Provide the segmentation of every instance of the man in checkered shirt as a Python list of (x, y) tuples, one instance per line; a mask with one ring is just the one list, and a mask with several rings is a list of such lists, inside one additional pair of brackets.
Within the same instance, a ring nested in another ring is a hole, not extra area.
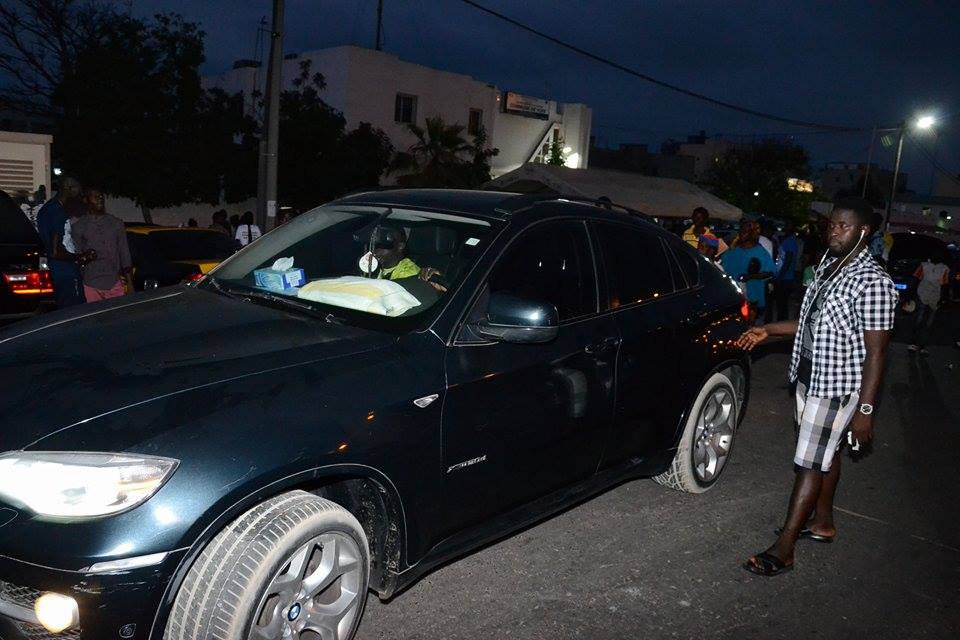
[(871, 204), (860, 198), (845, 198), (835, 202), (827, 231), (828, 251), (803, 299), (799, 320), (774, 323), (748, 330), (737, 343), (747, 351), (771, 336), (795, 336), (789, 372), (790, 381), (796, 385), (796, 418), (798, 438), (794, 461), (796, 476), (785, 525), (777, 532), (778, 540), (767, 550), (749, 558), (743, 568), (759, 575), (774, 576), (793, 568), (795, 543), (799, 538), (831, 543), (836, 534), (833, 516), (833, 500), (840, 475), (840, 451), (849, 430), (861, 445), (872, 441), (874, 407), (880, 389), (887, 347), (891, 336), (898, 296), (892, 280), (870, 255), (867, 245), (877, 223)]

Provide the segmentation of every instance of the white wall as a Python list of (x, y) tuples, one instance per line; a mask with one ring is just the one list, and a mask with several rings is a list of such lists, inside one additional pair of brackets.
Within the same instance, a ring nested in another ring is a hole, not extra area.
[(45, 187), (47, 197), (51, 197), (50, 156), (50, 146), (52, 142), (52, 136), (39, 134), (0, 131), (0, 188), (12, 196), (21, 195), (33, 195), (41, 185)]
[[(405, 125), (394, 121), (395, 97), (399, 93), (417, 96), (416, 123), (423, 127), (427, 117), (442, 116), (446, 122), (467, 125), (470, 109), (480, 109), (490, 145), (501, 151), (491, 162), (494, 177), (513, 170), (529, 160), (552, 122), (560, 126), (565, 143), (577, 157), (577, 167), (587, 167), (591, 126), (591, 111), (586, 105), (550, 103), (550, 117), (544, 120), (503, 112), (500, 105), (502, 92), (495, 86), (464, 75), (440, 70), (404, 61), (391, 54), (353, 46), (344, 46), (302, 53), (296, 58), (283, 61), (284, 87), (291, 87), (303, 60), (311, 60), (311, 73), (321, 72), (327, 84), (321, 95), (324, 101), (344, 114), (349, 130), (364, 122), (368, 122), (384, 131), (398, 151), (404, 151), (416, 141)], [(245, 91), (248, 95), (256, 86), (263, 87), (266, 74), (259, 69), (243, 68), (204, 78), (205, 86), (218, 86), (229, 92)]]
[[(151, 209), (151, 215), (154, 223), (167, 226), (186, 226), (190, 218), (197, 219), (199, 227), (206, 227), (212, 222), (212, 213), (222, 208), (227, 211), (228, 217), (234, 214), (241, 215), (247, 210), (256, 211), (256, 200), (252, 198), (239, 203), (216, 205), (193, 203), (188, 203), (174, 207)], [(132, 222), (144, 222), (141, 210), (133, 200), (108, 196), (106, 203), (107, 212), (125, 221)]]

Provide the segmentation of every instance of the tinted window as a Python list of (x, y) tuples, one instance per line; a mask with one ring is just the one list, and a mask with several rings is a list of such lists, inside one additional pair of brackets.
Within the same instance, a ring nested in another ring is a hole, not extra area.
[(40, 241), (35, 228), (16, 204), (5, 192), (0, 191), (0, 243), (23, 244), (39, 245)]
[(685, 243), (671, 239), (668, 240), (668, 244), (675, 258), (675, 262), (680, 268), (683, 280), (676, 278), (674, 280), (678, 288), (682, 288), (681, 283), (685, 280), (687, 286), (692, 287), (699, 285), (699, 264), (698, 257), (694, 251)]
[(556, 306), (561, 321), (596, 312), (596, 285), (589, 245), (583, 224), (576, 221), (560, 221), (539, 224), (522, 234), (499, 259), (489, 279), (490, 291), (510, 293), (517, 296), (550, 302)]
[(205, 259), (222, 260), (233, 254), (235, 250), (235, 240), (222, 233), (210, 230), (174, 230), (170, 231), (155, 231), (149, 234), (149, 238), (152, 244), (162, 258), (169, 261), (186, 260), (200, 260)]
[(609, 308), (614, 309), (628, 304), (652, 299), (674, 291), (670, 267), (661, 240), (655, 235), (627, 226), (598, 223), (595, 227), (603, 258), (604, 269), (608, 290)]

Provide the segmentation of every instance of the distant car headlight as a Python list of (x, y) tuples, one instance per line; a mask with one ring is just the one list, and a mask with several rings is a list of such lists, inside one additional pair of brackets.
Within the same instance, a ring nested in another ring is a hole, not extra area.
[(110, 515), (133, 507), (149, 499), (175, 471), (179, 461), (166, 458), (128, 454), (72, 452), (18, 452), (0, 454), (0, 498), (23, 505), (41, 515), (55, 517), (90, 517)]

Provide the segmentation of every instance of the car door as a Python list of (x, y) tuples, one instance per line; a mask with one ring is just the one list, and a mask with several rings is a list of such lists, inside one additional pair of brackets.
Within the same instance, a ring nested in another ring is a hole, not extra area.
[(612, 417), (614, 372), (619, 338), (613, 318), (598, 316), (597, 282), (592, 249), (583, 220), (568, 219), (538, 222), (513, 239), (494, 264), (469, 315), (476, 320), (484, 317), (489, 294), (501, 292), (556, 305), (560, 322), (557, 338), (546, 344), (493, 343), (476, 338), (469, 330), (470, 317), (445, 355), (448, 386), (443, 412), (443, 442), (447, 519), (452, 529), (463, 528), (595, 473)]
[(622, 340), (617, 368), (617, 385), (614, 423), (609, 444), (604, 451), (603, 466), (607, 467), (634, 458), (642, 458), (663, 447), (664, 433), (670, 428), (667, 408), (673, 405), (679, 366), (676, 345), (677, 308), (671, 299), (676, 289), (668, 251), (656, 233), (639, 226), (612, 222), (594, 222), (591, 227), (600, 261), (605, 291), (602, 302), (615, 319)]

